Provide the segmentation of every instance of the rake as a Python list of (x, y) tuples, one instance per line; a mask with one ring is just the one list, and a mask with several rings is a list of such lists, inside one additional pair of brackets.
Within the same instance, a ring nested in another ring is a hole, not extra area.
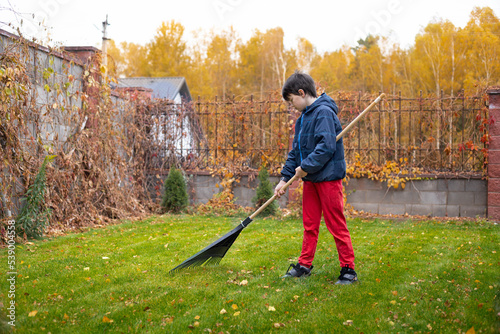
[[(210, 264), (216, 265), (220, 263), (220, 262), (241, 232), (245, 228), (253, 221), (253, 219), (275, 200), (277, 196), (274, 195), (252, 214), (244, 220), (232, 230), (208, 246), (186, 260), (171, 270), (171, 272), (186, 268)], [(385, 94), (381, 94), (362, 112), (349, 124), (345, 127), (341, 133), (336, 137), (336, 141), (343, 137), (364, 115), (385, 96)], [(295, 175), (283, 186), (283, 190), (285, 190), (297, 179), (297, 175)]]

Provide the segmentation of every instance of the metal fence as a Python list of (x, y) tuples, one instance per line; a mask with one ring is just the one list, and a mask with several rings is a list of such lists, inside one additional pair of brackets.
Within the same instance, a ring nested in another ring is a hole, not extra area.
[[(487, 162), (488, 127), (489, 121), (485, 96), (464, 96), (462, 91), (457, 97), (446, 97), (442, 94), (438, 97), (423, 97), (421, 92), (418, 98), (403, 98), (400, 94), (389, 96), (383, 101), (360, 122), (355, 129), (348, 134), (345, 141), (346, 161), (352, 161), (358, 154), (361, 160), (381, 165), (388, 161), (402, 161), (411, 166), (420, 168), (424, 171), (439, 171), (476, 174), (482, 173)], [(340, 108), (339, 114), (343, 124), (347, 123), (373, 100), (373, 96), (362, 96), (358, 93), (357, 97), (346, 98), (340, 95), (337, 100)]]
[[(150, 109), (151, 121), (151, 134), (155, 144), (148, 152), (151, 156), (149, 168), (158, 171), (168, 169), (172, 163), (185, 169), (208, 170), (231, 166), (241, 171), (254, 169), (265, 163), (272, 172), (278, 172), (286, 159), (293, 133), (293, 126), (299, 113), (290, 109), (278, 96), (270, 96), (265, 101), (257, 101), (252, 97), (245, 100), (229, 100), (198, 101), (181, 104), (159, 103)], [(487, 161), (488, 125), (488, 114), (485, 97), (479, 96), (466, 96), (462, 93), (455, 97), (428, 97), (404, 98), (399, 94), (389, 95), (374, 108), (344, 139), (347, 163), (352, 162), (356, 157), (364, 162), (382, 165), (387, 161), (399, 161), (426, 171), (440, 171), (477, 174), (482, 172)], [(349, 94), (339, 93), (331, 95), (340, 107), (338, 115), (344, 127), (350, 122), (377, 97), (359, 93)]]

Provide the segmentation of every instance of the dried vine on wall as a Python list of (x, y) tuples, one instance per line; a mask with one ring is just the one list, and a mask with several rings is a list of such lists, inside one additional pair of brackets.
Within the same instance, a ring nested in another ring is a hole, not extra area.
[(67, 56), (55, 50), (39, 50), (39, 46), (21, 39), (3, 40), (3, 51), (0, 55), (0, 187), (1, 203), (0, 218), (11, 219), (19, 212), (27, 189), (32, 183), (45, 157), (50, 154), (56, 156), (54, 163), (47, 165), (45, 205), (52, 211), (49, 230), (66, 230), (105, 222), (110, 219), (141, 215), (152, 207), (143, 187), (145, 180), (144, 161), (146, 157), (145, 147), (150, 147), (146, 113), (151, 100), (139, 94), (123, 94), (119, 96), (111, 90), (112, 78), (106, 77), (106, 68), (101, 66), (98, 54), (93, 56), (83, 65), (69, 60)]

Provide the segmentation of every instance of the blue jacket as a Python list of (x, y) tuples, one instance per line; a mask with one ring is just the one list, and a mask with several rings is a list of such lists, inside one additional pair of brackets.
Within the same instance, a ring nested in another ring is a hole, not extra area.
[(299, 165), (307, 174), (303, 181), (319, 182), (330, 181), (342, 179), (346, 176), (346, 163), (344, 157), (344, 147), (342, 138), (336, 143), (336, 137), (342, 130), (340, 122), (337, 116), (338, 108), (334, 100), (324, 93), (316, 99), (316, 101), (305, 109), (297, 120), (295, 127), (295, 134), (293, 142), (293, 147), (281, 172), (281, 174), (286, 182), (295, 175), (295, 170)]

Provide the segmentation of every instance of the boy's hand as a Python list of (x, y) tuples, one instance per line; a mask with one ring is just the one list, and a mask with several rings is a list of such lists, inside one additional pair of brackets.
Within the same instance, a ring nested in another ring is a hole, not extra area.
[(276, 187), (274, 193), (278, 198), (282, 196), (285, 192), (286, 188), (284, 191), (283, 186), (287, 183), (284, 181), (280, 181)]
[(300, 166), (295, 169), (296, 171), (296, 176), (298, 176), (298, 178), (303, 178), (309, 173), (305, 172)]

